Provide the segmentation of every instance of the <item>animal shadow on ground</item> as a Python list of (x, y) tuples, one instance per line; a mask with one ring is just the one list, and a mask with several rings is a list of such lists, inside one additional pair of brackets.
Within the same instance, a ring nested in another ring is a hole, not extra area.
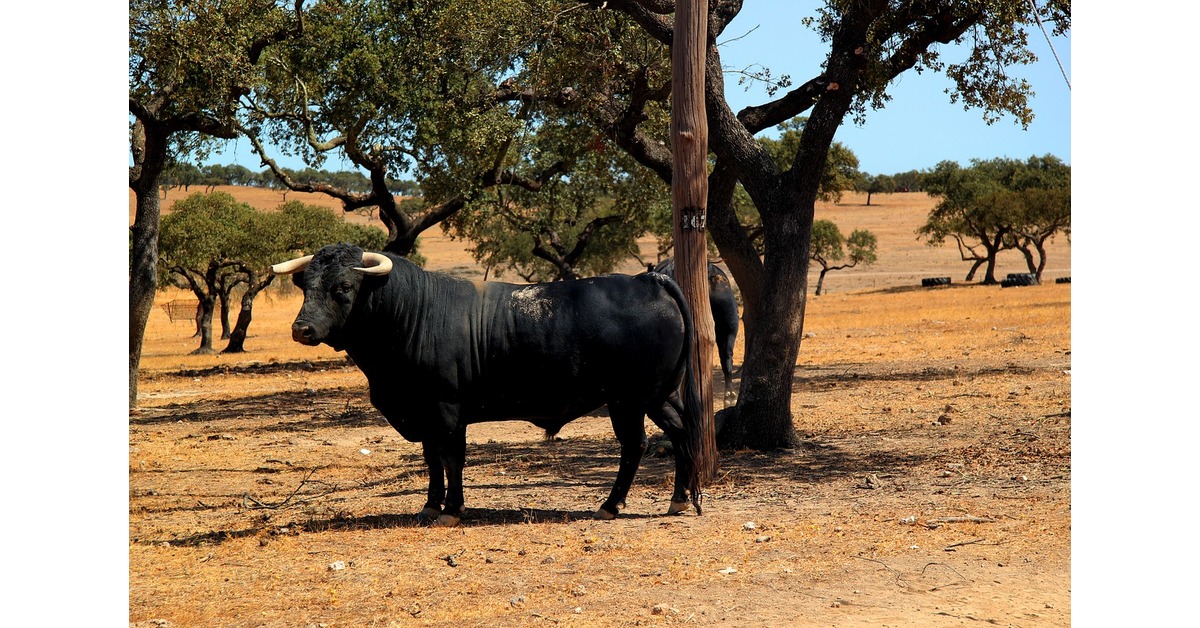
[[(411, 513), (355, 514), (355, 501), (404, 498), (406, 504), (418, 504), (425, 491), (426, 473), (420, 447), (393, 434), (378, 441), (389, 457), (371, 481), (345, 479), (350, 472), (344, 463), (328, 473), (343, 473), (308, 485), (292, 505), (255, 500), (244, 491), (247, 479), (267, 472), (253, 456), (230, 455), (222, 468), (157, 469), (154, 474), (176, 475), (197, 474), (213, 489), (184, 489), (170, 496), (176, 505), (156, 508), (150, 502), (140, 507), (148, 513), (180, 509), (214, 513), (212, 530), (170, 538), (143, 539), (143, 542), (183, 545), (211, 544), (286, 529), (292, 532), (348, 531), (415, 527), (428, 524)], [(566, 523), (593, 518), (592, 498), (606, 494), (615, 477), (620, 448), (611, 433), (541, 440), (468, 444), (468, 509), (461, 526), (510, 525), (528, 523)], [(168, 426), (203, 433), (192, 436), (202, 441), (229, 434), (231, 447), (254, 449), (264, 440), (287, 436), (337, 433), (341, 430), (387, 427), (383, 419), (370, 405), (365, 389), (313, 392), (282, 392), (235, 399), (197, 400), (149, 409), (130, 417), (130, 428), (158, 430)], [(711, 495), (784, 481), (800, 488), (841, 481), (872, 469), (900, 470), (925, 464), (929, 456), (918, 453), (900, 455), (879, 451), (863, 453), (809, 437), (796, 450), (767, 453), (747, 451), (722, 452), (720, 475), (711, 487)], [(633, 487), (661, 494), (664, 513), (674, 464), (671, 454), (655, 456), (653, 445), (644, 459)], [(225, 500), (221, 506), (195, 506), (199, 499), (216, 494)], [(621, 518), (655, 518), (663, 515), (625, 511)], [(511, 508), (511, 504), (539, 501), (548, 507)], [(290, 486), (308, 483), (308, 478), (288, 481)], [(300, 466), (284, 469), (295, 475), (303, 470)], [(310, 505), (324, 502), (329, 507), (313, 509)], [(131, 489), (131, 501), (139, 498), (139, 491)], [(581, 507), (560, 506), (565, 499)], [(663, 435), (651, 433), (651, 442)]]

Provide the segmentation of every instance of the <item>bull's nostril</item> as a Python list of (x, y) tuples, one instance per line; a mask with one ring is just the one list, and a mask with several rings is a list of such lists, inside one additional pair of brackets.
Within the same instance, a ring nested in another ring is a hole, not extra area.
[(294, 340), (299, 341), (310, 340), (315, 334), (314, 328), (310, 324), (304, 323), (295, 323), (292, 327), (292, 335)]

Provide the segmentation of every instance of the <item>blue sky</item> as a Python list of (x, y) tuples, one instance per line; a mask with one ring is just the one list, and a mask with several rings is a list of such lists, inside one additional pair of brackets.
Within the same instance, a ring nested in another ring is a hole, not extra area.
[[(1029, 41), (1039, 60), (1035, 65), (1012, 69), (1014, 75), (1024, 76), (1032, 85), (1035, 120), (1026, 130), (1008, 116), (988, 126), (979, 110), (964, 111), (961, 104), (951, 104), (944, 90), (953, 84), (943, 74), (907, 72), (892, 89), (893, 100), (885, 109), (869, 112), (865, 125), (857, 126), (848, 117), (835, 139), (849, 147), (859, 158), (860, 170), (872, 174), (890, 174), (915, 169), (927, 169), (946, 159), (967, 165), (971, 158), (1009, 157), (1018, 159), (1051, 154), (1071, 163), (1071, 93), (1048, 43), (1040, 31), (1031, 31)], [(762, 85), (739, 86), (736, 71), (757, 64), (769, 68), (774, 76), (788, 74), (796, 85), (818, 74), (826, 50), (816, 35), (800, 23), (802, 18), (813, 13), (812, 4), (785, 0), (749, 1), (718, 42), (726, 70), (726, 96), (735, 111), (771, 100)], [(209, 159), (207, 163), (237, 163), (257, 171), (260, 163), (243, 138)], [(1069, 38), (1057, 38), (1052, 42), (1069, 79), (1071, 55)], [(955, 62), (965, 57), (965, 52), (945, 45), (940, 51), (945, 62)], [(290, 168), (304, 167), (300, 160), (277, 156), (278, 163)], [(335, 159), (327, 163), (326, 169), (351, 169), (350, 163)], [(761, 135), (776, 135), (772, 128)]]

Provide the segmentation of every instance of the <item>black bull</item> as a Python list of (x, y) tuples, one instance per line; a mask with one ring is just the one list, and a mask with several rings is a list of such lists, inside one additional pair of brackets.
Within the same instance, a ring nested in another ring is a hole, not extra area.
[(275, 274), (292, 274), (305, 299), (292, 328), (294, 340), (309, 345), (325, 344), (347, 353), (368, 378), (371, 402), (405, 439), (421, 443), (429, 472), (428, 497), (421, 515), (452, 526), (465, 509), (462, 482), (468, 424), (522, 418), (554, 434), (567, 423), (607, 404), (620, 449), (619, 470), (610, 494), (595, 515), (612, 519), (625, 501), (647, 444), (642, 417), (647, 416), (675, 443), (675, 477), (670, 514), (687, 509), (689, 499), (700, 512), (699, 470), (694, 457), (700, 449), (701, 404), (689, 365), (694, 335), (690, 312), (678, 285), (657, 273), (528, 285), (487, 282), (481, 288), (468, 281), (425, 271), (399, 256), (366, 252), (352, 245), (328, 245), (313, 255), (272, 266)]

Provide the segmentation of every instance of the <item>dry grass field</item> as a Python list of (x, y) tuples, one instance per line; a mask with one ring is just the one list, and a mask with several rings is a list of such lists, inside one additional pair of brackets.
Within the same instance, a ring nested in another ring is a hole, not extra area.
[[(620, 519), (604, 522), (590, 519), (616, 476), (617, 446), (605, 417), (586, 417), (569, 425), (551, 442), (522, 421), (473, 426), (468, 435), (467, 515), (456, 529), (423, 527), (412, 516), (424, 504), (425, 476), (419, 445), (403, 441), (370, 406), (363, 375), (329, 347), (307, 348), (290, 341), (289, 325), (300, 305), (299, 294), (272, 291), (257, 302), (246, 354), (193, 356), (192, 326), (156, 308), (149, 320), (139, 385), (140, 405), (129, 417), (129, 621), (138, 626), (519, 626), (743, 625), (748, 626), (1068, 626), (1071, 618), (1071, 286), (1051, 281), (1070, 274), (1070, 246), (1063, 237), (1053, 246), (1045, 285), (1013, 288), (959, 284), (967, 268), (954, 249), (927, 248), (912, 235), (933, 202), (920, 193), (873, 197), (870, 208), (856, 195), (817, 210), (846, 232), (867, 227), (880, 237), (877, 265), (829, 274), (824, 296), (811, 298), (794, 386), (793, 413), (805, 446), (784, 453), (724, 452), (719, 480), (706, 491), (704, 515), (664, 516), (670, 492), (671, 459), (647, 456)], [(482, 274), (457, 243), (436, 232), (421, 239), (429, 268), (474, 277)], [(921, 289), (920, 277), (950, 275), (956, 285)], [(270, 196), (246, 199), (265, 209), (279, 202), (280, 193), (232, 190)], [(1000, 275), (1024, 270), (1015, 256), (1001, 259)], [(160, 304), (189, 295), (166, 291)]]

